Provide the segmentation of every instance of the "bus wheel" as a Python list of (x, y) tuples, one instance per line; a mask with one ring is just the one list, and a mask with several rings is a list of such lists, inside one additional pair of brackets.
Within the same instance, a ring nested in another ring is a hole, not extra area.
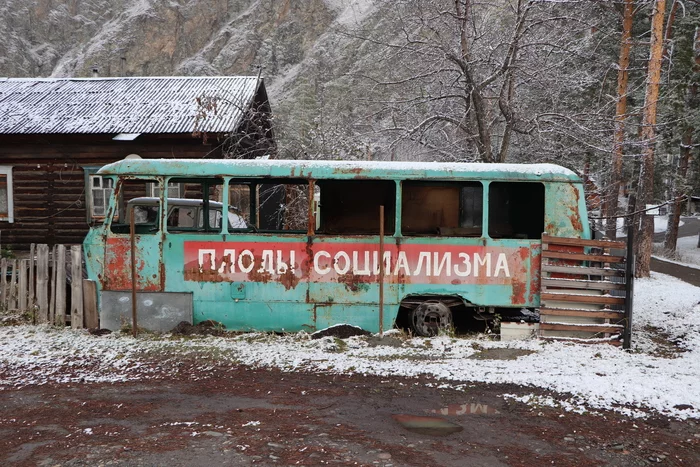
[(453, 327), (452, 312), (445, 304), (437, 300), (430, 300), (422, 303), (411, 311), (411, 328), (414, 333), (419, 336), (429, 337), (437, 335), (440, 330), (448, 330)]

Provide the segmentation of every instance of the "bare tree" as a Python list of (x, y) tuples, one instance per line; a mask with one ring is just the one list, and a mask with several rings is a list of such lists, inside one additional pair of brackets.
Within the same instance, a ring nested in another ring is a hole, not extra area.
[[(600, 7), (593, 2), (557, 2), (545, 0), (490, 0), (478, 2), (471, 0), (392, 0), (385, 8), (393, 14), (391, 36), (382, 30), (380, 35), (358, 32), (356, 36), (386, 47), (385, 61), (392, 66), (388, 68), (378, 64), (371, 76), (376, 85), (368, 104), (375, 112), (373, 117), (392, 133), (391, 146), (395, 147), (410, 142), (432, 158), (501, 162), (512, 159), (514, 144), (522, 154), (553, 136), (557, 138), (582, 132), (591, 133), (580, 112), (563, 105), (569, 94), (563, 89), (568, 85), (578, 91), (591, 83), (579, 76), (561, 83), (562, 71), (579, 63), (590, 68), (592, 56), (585, 56), (584, 50), (597, 48), (596, 19), (587, 14)], [(539, 160), (562, 155), (553, 149), (549, 155), (537, 154)], [(594, 119), (610, 118), (595, 110)], [(579, 159), (586, 152), (578, 150)]]
[[(666, 0), (655, 0), (652, 16), (650, 51), (647, 73), (645, 98), (641, 136), (643, 147), (643, 158), (640, 171), (637, 198), (637, 211), (642, 211), (646, 205), (652, 201), (653, 197), (654, 173), (654, 161), (656, 138), (656, 125), (660, 78), (663, 55), (663, 35)], [(653, 217), (642, 213), (638, 223), (636, 247), (636, 277), (648, 277), (650, 273), (650, 263), (654, 222)]]
[(613, 154), (608, 192), (605, 198), (606, 236), (611, 239), (616, 239), (616, 220), (622, 173), (623, 150), (625, 138), (625, 121), (627, 117), (627, 92), (629, 74), (630, 54), (632, 43), (632, 30), (634, 11), (634, 0), (624, 0), (622, 28), (622, 33), (620, 43), (620, 52), (617, 82), (617, 99), (615, 115), (615, 126), (613, 144)]

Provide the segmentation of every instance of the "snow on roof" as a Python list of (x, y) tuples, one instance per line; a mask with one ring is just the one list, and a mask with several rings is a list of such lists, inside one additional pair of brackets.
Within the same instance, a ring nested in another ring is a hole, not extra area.
[(114, 162), (103, 167), (99, 173), (134, 175), (145, 174), (175, 176), (191, 174), (194, 167), (198, 175), (220, 175), (322, 178), (389, 177), (392, 173), (404, 178), (442, 178), (480, 176), (495, 179), (515, 179), (576, 181), (580, 178), (571, 170), (555, 164), (515, 164), (418, 162), (402, 161), (345, 161), (260, 159), (252, 160), (225, 160), (151, 159), (133, 159)]
[[(143, 77), (121, 78), (11, 78), (0, 79), (0, 134), (57, 134), (80, 133), (191, 133), (196, 130), (204, 132), (231, 132), (238, 127), (243, 117), (243, 111), (253, 103), (258, 87), (257, 77), (233, 76), (229, 77)], [(206, 97), (217, 99), (216, 111), (195, 126), (198, 109), (197, 98)]]

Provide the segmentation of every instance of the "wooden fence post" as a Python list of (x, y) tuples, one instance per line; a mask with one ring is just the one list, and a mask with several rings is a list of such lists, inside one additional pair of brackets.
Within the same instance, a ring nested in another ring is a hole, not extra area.
[(0, 275), (1, 273), (0, 282), (0, 309), (7, 310), (8, 308), (7, 278), (7, 258), (0, 258)]
[(55, 313), (55, 324), (59, 326), (65, 327), (66, 323), (66, 251), (66, 247), (63, 245), (57, 245), (56, 252), (56, 259), (55, 263), (56, 273), (55, 302), (56, 306)]
[(33, 242), (30, 245), (30, 266), (28, 283), (29, 287), (28, 294), (28, 304), (29, 308), (33, 314), (35, 310), (36, 301), (35, 286), (35, 276), (36, 254), (36, 246)]
[(37, 264), (36, 287), (36, 293), (38, 308), (37, 323), (42, 324), (49, 322), (48, 282), (49, 280), (49, 252), (48, 245), (44, 244), (40, 244), (37, 248)]
[(50, 284), (49, 295), (48, 323), (55, 324), (55, 312), (56, 282), (56, 244), (51, 249), (51, 254), (49, 262)]
[(17, 260), (12, 260), (11, 263), (12, 270), (11, 277), (9, 292), (9, 298), (8, 309), (15, 310), (17, 309), (18, 294), (17, 287)]
[(71, 306), (71, 327), (75, 329), (78, 328), (83, 328), (83, 302), (82, 279), (82, 247), (79, 245), (73, 245), (71, 248)]
[(28, 301), (27, 303), (28, 295), (28, 274), (29, 260), (25, 259), (20, 261), (19, 280), (19, 302), (18, 307), (21, 312), (26, 312), (28, 309)]
[(84, 319), (86, 328), (95, 329), (99, 328), (99, 319), (97, 305), (97, 289), (96, 282), (88, 279), (83, 279), (83, 289)]

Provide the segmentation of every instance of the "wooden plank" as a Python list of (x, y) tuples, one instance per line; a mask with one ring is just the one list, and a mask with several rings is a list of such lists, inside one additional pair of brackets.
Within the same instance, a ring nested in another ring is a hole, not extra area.
[(542, 244), (552, 244), (570, 246), (585, 246), (603, 248), (622, 249), (626, 249), (626, 242), (622, 241), (598, 240), (593, 240), (576, 238), (562, 237), (555, 237), (544, 234), (542, 237)]
[(556, 301), (562, 301), (580, 303), (598, 304), (617, 305), (624, 305), (625, 299), (624, 297), (615, 297), (607, 295), (586, 295), (562, 293), (545, 292), (540, 294), (540, 299), (543, 303), (549, 300)]
[(50, 296), (49, 311), (48, 322), (54, 324), (56, 323), (55, 313), (56, 297), (56, 272), (57, 268), (56, 259), (56, 245), (52, 246), (52, 251), (50, 259), (50, 268), (51, 284), (49, 298)]
[(33, 311), (36, 302), (35, 289), (35, 266), (36, 262), (35, 253), (36, 246), (33, 242), (30, 245), (30, 254), (29, 258), (30, 260), (29, 281), (28, 300), (28, 304)]
[(7, 274), (8, 262), (6, 258), (0, 258), (0, 275), (1, 273), (0, 282), (0, 310), (8, 310), (8, 299), (9, 297), (7, 285)]
[(622, 332), (624, 328), (622, 325), (604, 324), (606, 325), (579, 325), (559, 323), (540, 323), (539, 327), (540, 331), (544, 331), (548, 330), (553, 331), (573, 331), (584, 332), (617, 334)]
[(61, 244), (56, 247), (56, 281), (55, 298), (56, 302), (55, 325), (65, 327), (66, 323), (66, 247)]
[(83, 301), (82, 278), (82, 249), (80, 245), (73, 245), (71, 248), (71, 275), (72, 279), (71, 284), (71, 327), (75, 329), (83, 328)]
[(9, 294), (9, 298), (8, 309), (14, 310), (17, 309), (17, 298), (18, 293), (17, 288), (17, 271), (18, 267), (17, 264), (17, 260), (13, 259), (10, 263), (10, 267), (12, 268), (10, 281)]
[(18, 307), (20, 311), (24, 312), (28, 311), (28, 277), (29, 259), (24, 259), (20, 260), (19, 273), (19, 288), (18, 286), (19, 302)]
[(591, 318), (612, 319), (624, 319), (624, 312), (610, 311), (587, 310), (575, 309), (551, 308), (540, 308), (540, 316), (565, 316)]
[(95, 329), (99, 329), (99, 321), (97, 303), (97, 289), (96, 282), (88, 279), (83, 279), (83, 307), (85, 326), (86, 328)]
[(542, 340), (549, 341), (566, 342), (570, 342), (580, 344), (587, 344), (594, 345), (607, 344), (617, 346), (622, 346), (622, 341), (618, 339), (606, 338), (592, 338), (588, 339), (582, 338), (560, 337), (556, 336), (543, 336), (541, 335), (537, 337)]
[(607, 255), (597, 255), (578, 253), (571, 253), (548, 250), (544, 250), (542, 253), (542, 258), (559, 259), (577, 261), (587, 261), (609, 263), (620, 263), (625, 261), (625, 258), (621, 256)]
[(625, 284), (606, 281), (601, 281), (583, 280), (559, 278), (541, 278), (541, 285), (544, 287), (557, 287), (577, 289), (595, 290), (599, 290), (603, 291), (608, 290), (625, 290)]
[(37, 323), (42, 324), (49, 322), (49, 302), (48, 297), (49, 275), (49, 252), (48, 245), (44, 244), (39, 244), (37, 247), (37, 260), (36, 283), (37, 317)]
[(541, 266), (542, 272), (556, 273), (560, 273), (574, 275), (579, 275), (583, 276), (587, 275), (600, 276), (610, 276), (625, 277), (625, 271), (621, 269), (604, 268), (575, 266), (555, 265), (547, 265), (545, 264)]

